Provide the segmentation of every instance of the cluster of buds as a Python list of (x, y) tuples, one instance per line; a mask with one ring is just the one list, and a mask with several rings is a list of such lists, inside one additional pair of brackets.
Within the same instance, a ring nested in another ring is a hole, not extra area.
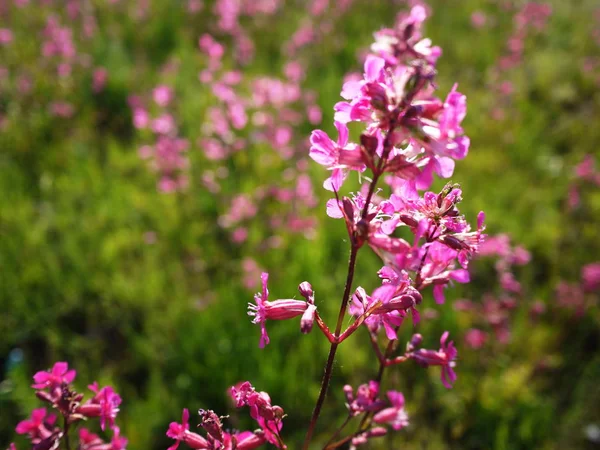
[(168, 450), (176, 450), (181, 442), (185, 443), (190, 449), (207, 450), (252, 450), (268, 442), (282, 449), (286, 448), (279, 434), (282, 427), (282, 420), (285, 416), (282, 408), (276, 405), (272, 405), (269, 395), (265, 392), (257, 392), (251, 384), (246, 381), (230, 388), (230, 393), (236, 407), (248, 406), (250, 410), (250, 416), (259, 423), (260, 428), (254, 431), (228, 431), (223, 429), (222, 417), (218, 416), (214, 411), (200, 409), (198, 413), (200, 417), (199, 427), (203, 428), (206, 433), (206, 437), (189, 430), (189, 411), (184, 408), (181, 423), (172, 422), (166, 434), (176, 441)]
[[(38, 372), (33, 376), (34, 382), (33, 387), (36, 391), (36, 396), (56, 410), (63, 420), (59, 422), (57, 414), (47, 412), (46, 408), (35, 409), (32, 413), (30, 418), (19, 423), (15, 429), (18, 434), (26, 435), (31, 442), (33, 448), (37, 450), (48, 450), (58, 448), (64, 440), (69, 449), (69, 431), (82, 422), (97, 418), (100, 422), (101, 431), (111, 430), (112, 434), (111, 442), (106, 442), (86, 428), (80, 427), (78, 431), (79, 439), (79, 450), (122, 450), (126, 448), (127, 440), (120, 434), (120, 430), (115, 421), (121, 402), (121, 398), (110, 385), (100, 389), (96, 381), (87, 387), (95, 394), (84, 403), (84, 394), (78, 393), (74, 390), (71, 384), (75, 378), (76, 370), (69, 370), (67, 362), (56, 362), (51, 370)], [(11, 444), (10, 450), (16, 450), (16, 446)]]
[(346, 405), (350, 417), (363, 416), (363, 422), (366, 426), (360, 427), (360, 431), (343, 441), (350, 441), (351, 448), (366, 444), (370, 438), (386, 436), (388, 429), (381, 425), (387, 425), (395, 430), (399, 430), (409, 425), (409, 420), (408, 415), (405, 409), (405, 400), (403, 394), (397, 391), (391, 390), (387, 392), (388, 402), (380, 398), (379, 382), (371, 380), (368, 384), (361, 385), (357, 388), (355, 396), (353, 388), (349, 385), (344, 386), (344, 391), (346, 398)]

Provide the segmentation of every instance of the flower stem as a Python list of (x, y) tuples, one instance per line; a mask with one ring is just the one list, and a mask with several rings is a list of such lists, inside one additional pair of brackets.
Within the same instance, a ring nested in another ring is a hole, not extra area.
[(334, 433), (331, 437), (326, 443), (324, 447), (324, 449), (332, 448), (336, 448), (329, 445), (338, 437), (341, 432), (346, 426), (349, 423), (353, 416), (352, 415), (348, 415), (345, 420), (342, 424)]
[(67, 417), (64, 417), (64, 430), (65, 446), (66, 450), (70, 450), (71, 449), (70, 445), (69, 434), (69, 425), (70, 425), (67, 420)]
[[(321, 409), (324, 402), (331, 378), (335, 356), (339, 343), (335, 342), (331, 344), (319, 395), (309, 425), (303, 446), (303, 450), (308, 450)], [(335, 338), (339, 337), (341, 331), (343, 320), (345, 316), (354, 276), (357, 254), (359, 249), (356, 245), (352, 245), (349, 260), (347, 277), (339, 313), (334, 334)]]

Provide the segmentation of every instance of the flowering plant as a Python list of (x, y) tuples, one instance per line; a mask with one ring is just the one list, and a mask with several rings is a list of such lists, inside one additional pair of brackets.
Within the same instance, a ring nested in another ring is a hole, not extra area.
[[(363, 75), (345, 81), (341, 93), (343, 100), (335, 105), (335, 125), (338, 135), (335, 141), (323, 130), (314, 130), (310, 137), (310, 157), (331, 172), (322, 186), (334, 195), (326, 204), (327, 216), (344, 221), (350, 242), (348, 269), (335, 326), (330, 328), (318, 310), (312, 285), (305, 281), (297, 287), (304, 300), (269, 298), (268, 273), (261, 274), (262, 288), (248, 308), (253, 322), (260, 326), (260, 348), (269, 345), (266, 321), (300, 318), (300, 332), (309, 333), (315, 324), (331, 344), (320, 389), (302, 448), (309, 449), (331, 380), (334, 360), (339, 346), (362, 326), (367, 329), (379, 368), (373, 379), (355, 389), (348, 385), (344, 387), (347, 416), (341, 427), (334, 431), (323, 449), (334, 449), (349, 444), (352, 449), (387, 433), (389, 429), (400, 430), (409, 424), (404, 395), (394, 389), (381, 396), (380, 387), (386, 368), (410, 361), (422, 366), (441, 366), (441, 384), (450, 389), (457, 378), (455, 370), (457, 351), (447, 332), (442, 333), (438, 350), (422, 348), (422, 336), (415, 333), (400, 353), (398, 331), (409, 314), (414, 324), (420, 321), (418, 309), (430, 287), (435, 302), (444, 303), (444, 290), (454, 282), (469, 283), (468, 263), (484, 240), (484, 215), (480, 212), (474, 229), (457, 208), (463, 197), (459, 184), (447, 183), (439, 192), (429, 191), (435, 175), (444, 179), (452, 176), (456, 160), (466, 158), (470, 142), (460, 126), (466, 114), (466, 97), (454, 86), (443, 101), (435, 96), (436, 62), (442, 51), (421, 34), (427, 15), (426, 8), (418, 4), (407, 14), (399, 14), (395, 28), (378, 31), (370, 54), (365, 58)], [(114, 433), (111, 443), (107, 444), (86, 429), (81, 427), (79, 449), (123, 449), (127, 441), (120, 436), (115, 420), (121, 399), (110, 387), (99, 389), (97, 384), (89, 385), (95, 396), (87, 402), (69, 386), (76, 374), (63, 363), (57, 363), (50, 372), (39, 372), (34, 378), (38, 397), (52, 405), (63, 417), (64, 426), (56, 426), (56, 416), (46, 416), (45, 410), (35, 410), (31, 420), (20, 423), (16, 431), (28, 434), (35, 449), (57, 448), (62, 442), (70, 450), (69, 431), (82, 420), (99, 417), (102, 431), (108, 428)], [(224, 429), (223, 418), (211, 410), (198, 410), (203, 434), (190, 431), (189, 410), (184, 408), (181, 422), (172, 422), (165, 434), (175, 441), (168, 450), (175, 450), (182, 443), (193, 449), (249, 450), (268, 443), (278, 448), (287, 448), (282, 435), (284, 409), (272, 403), (270, 396), (246, 381), (231, 387), (230, 394), (236, 407), (249, 406), (250, 415), (258, 424), (257, 430), (240, 432)], [(176, 190), (185, 185), (183, 145), (176, 151), (167, 151), (173, 158), (161, 159), (160, 138), (155, 150), (145, 153), (161, 172), (163, 189)], [(380, 286), (370, 292), (360, 286), (353, 288), (358, 251), (369, 246), (385, 264), (379, 271)], [(351, 173), (358, 173), (361, 186), (356, 192), (344, 196), (340, 190)], [(166, 117), (153, 124), (155, 133), (168, 135), (174, 126)], [(169, 105), (169, 89), (154, 91), (155, 103), (161, 107)], [(349, 126), (350, 122), (357, 122), (364, 128), (357, 142), (351, 140)], [(347, 425), (359, 417), (359, 423), (355, 431), (342, 436)], [(142, 107), (134, 103), (134, 120), (143, 121)], [(352, 321), (344, 330), (342, 325), (349, 315)]]
[[(117, 416), (122, 399), (111, 386), (100, 387), (96, 381), (87, 387), (94, 395), (84, 402), (84, 394), (78, 393), (73, 389), (72, 383), (76, 376), (76, 370), (69, 370), (67, 362), (56, 362), (51, 370), (38, 372), (33, 376), (34, 382), (33, 387), (36, 391), (36, 396), (48, 404), (59, 413), (49, 413), (45, 407), (33, 410), (30, 418), (19, 422), (16, 428), (18, 434), (26, 435), (31, 442), (33, 450), (47, 450), (59, 448), (61, 444), (68, 450), (75, 448), (83, 450), (121, 450), (126, 448), (127, 439), (120, 434), (120, 430), (115, 421)], [(110, 431), (112, 435), (111, 441), (107, 442), (86, 427), (80, 426), (78, 432), (78, 445), (73, 448), (70, 432), (84, 422), (90, 421), (99, 418), (100, 429), (104, 432)], [(8, 450), (16, 450), (16, 446), (12, 443)]]
[[(308, 428), (303, 448), (309, 448), (331, 379), (334, 359), (339, 345), (362, 326), (367, 328), (379, 366), (376, 377), (356, 390), (348, 385), (344, 388), (348, 415), (342, 426), (334, 432), (324, 448), (338, 448), (349, 443), (353, 448), (387, 433), (386, 425), (397, 431), (409, 424), (403, 393), (389, 390), (385, 401), (379, 392), (385, 368), (411, 360), (422, 366), (440, 366), (442, 383), (449, 389), (456, 380), (455, 365), (457, 351), (447, 332), (442, 335), (439, 350), (421, 348), (422, 336), (414, 334), (403, 353), (398, 353), (398, 331), (408, 314), (416, 324), (419, 320), (418, 306), (422, 303), (425, 290), (431, 287), (435, 302), (444, 303), (444, 290), (453, 282), (469, 282), (468, 263), (483, 242), (484, 214), (479, 214), (476, 229), (472, 228), (457, 208), (463, 194), (458, 184), (449, 183), (439, 192), (425, 191), (432, 186), (434, 175), (448, 179), (453, 173), (455, 161), (467, 156), (470, 142), (460, 125), (466, 114), (466, 98), (455, 85), (444, 100), (435, 97), (435, 64), (442, 51), (421, 34), (428, 11), (418, 4), (407, 14), (400, 14), (394, 28), (379, 31), (364, 64), (364, 76), (344, 82), (341, 94), (344, 100), (335, 105), (335, 126), (339, 135), (334, 141), (322, 130), (312, 131), (310, 157), (331, 172), (322, 185), (335, 196), (327, 202), (327, 216), (345, 221), (350, 244), (348, 271), (336, 324), (332, 331), (319, 314), (312, 285), (305, 281), (297, 287), (304, 300), (269, 298), (268, 273), (261, 274), (262, 288), (248, 308), (253, 322), (261, 327), (259, 345), (262, 349), (270, 343), (266, 325), (269, 320), (285, 320), (300, 317), (300, 331), (308, 334), (315, 324), (331, 344), (319, 395)], [(287, 448), (281, 435), (284, 412), (279, 406), (273, 406), (267, 393), (258, 391), (247, 381), (230, 389), (236, 407), (248, 406), (260, 429), (254, 432), (232, 433), (224, 431), (220, 418), (213, 412), (200, 410), (200, 426), (206, 430), (206, 438), (189, 431), (189, 413), (184, 410), (182, 423), (172, 423), (166, 435), (176, 440), (173, 449), (182, 441), (193, 449), (251, 449), (267, 442), (279, 448)], [(366, 243), (385, 263), (378, 274), (382, 284), (370, 294), (362, 287), (353, 288), (357, 255)], [(354, 171), (365, 181), (357, 192), (345, 197), (340, 191), (347, 177)], [(358, 142), (351, 142), (349, 122), (359, 122), (365, 127)], [(356, 431), (341, 438), (347, 423), (360, 416), (360, 423)], [(342, 330), (347, 314), (352, 318), (350, 325)], [(381, 181), (389, 188), (388, 196), (378, 185)], [(387, 341), (382, 347), (382, 330)]]

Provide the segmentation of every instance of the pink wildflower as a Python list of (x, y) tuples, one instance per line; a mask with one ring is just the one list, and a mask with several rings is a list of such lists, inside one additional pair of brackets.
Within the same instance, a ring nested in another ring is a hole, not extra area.
[(57, 362), (50, 371), (40, 371), (35, 374), (33, 378), (36, 383), (31, 386), (35, 389), (53, 389), (65, 383), (71, 383), (75, 378), (76, 374), (76, 370), (68, 370), (68, 363), (64, 362)]
[(115, 426), (115, 419), (119, 411), (119, 406), (122, 400), (120, 396), (116, 393), (112, 387), (108, 386), (99, 389), (98, 385), (96, 382), (95, 382), (87, 387), (94, 392), (95, 396), (87, 402), (79, 407), (77, 412), (88, 417), (100, 417), (101, 428), (104, 432), (107, 423), (113, 430)]
[(265, 437), (269, 442), (279, 448), (281, 448), (280, 444), (279, 433), (283, 426), (282, 421), (284, 416), (284, 412), (282, 408), (276, 405), (272, 405), (270, 397), (267, 392), (259, 392), (254, 389), (250, 382), (246, 381), (230, 388), (230, 394), (235, 403), (236, 407), (249, 406), (251, 417), (258, 422), (261, 427)]
[(600, 262), (589, 264), (582, 268), (582, 277), (583, 287), (584, 291), (589, 292), (594, 292), (600, 288)]
[(487, 340), (488, 335), (484, 331), (477, 329), (473, 328), (468, 330), (465, 336), (465, 341), (470, 348), (474, 349), (480, 349), (484, 345)]
[(212, 445), (203, 437), (195, 433), (189, 431), (189, 413), (188, 409), (184, 409), (182, 415), (182, 423), (172, 422), (169, 426), (169, 430), (165, 433), (169, 437), (177, 441), (167, 450), (176, 450), (178, 447), (180, 442), (184, 442), (188, 446), (193, 449), (213, 449)]
[(173, 92), (171, 88), (165, 85), (158, 85), (153, 91), (153, 98), (156, 104), (162, 107), (166, 107), (169, 104), (173, 97)]
[(52, 427), (56, 421), (56, 416), (53, 414), (47, 414), (46, 408), (39, 408), (32, 411), (30, 419), (23, 420), (17, 424), (15, 431), (19, 434), (27, 434), (33, 444), (37, 444), (43, 440), (49, 438), (52, 434)]
[(452, 341), (446, 344), (449, 334), (448, 330), (442, 334), (440, 341), (441, 345), (440, 349), (436, 351), (432, 350), (420, 349), (409, 354), (417, 363), (425, 367), (433, 365), (437, 365), (442, 367), (441, 381), (446, 388), (451, 388), (457, 377), (453, 369), (457, 355), (457, 351)]
[(259, 347), (262, 348), (269, 343), (269, 338), (266, 329), (266, 320), (284, 320), (303, 315), (307, 310), (309, 306), (307, 302), (291, 299), (287, 299), (272, 301), (268, 301), (268, 291), (267, 287), (268, 273), (263, 272), (261, 276), (262, 286), (262, 292), (255, 295), (254, 298), (256, 304), (249, 303), (248, 310), (248, 315), (253, 316), (252, 322), (261, 326), (261, 337)]
[(375, 414), (373, 419), (376, 423), (383, 424), (390, 424), (395, 430), (399, 430), (409, 425), (408, 416), (404, 408), (405, 401), (402, 393), (397, 391), (388, 391), (388, 398), (393, 406), (384, 409)]
[(324, 188), (331, 191), (339, 191), (345, 177), (343, 169), (350, 169), (362, 171), (365, 167), (361, 149), (357, 144), (348, 143), (348, 129), (346, 125), (337, 121), (334, 124), (338, 131), (338, 138), (337, 142), (332, 141), (325, 132), (318, 130), (313, 131), (310, 138), (311, 146), (309, 156), (318, 163), (333, 171), (329, 179), (325, 181)]
[(346, 399), (346, 405), (349, 411), (350, 415), (355, 416), (364, 412), (379, 411), (385, 404), (378, 398), (379, 392), (379, 383), (372, 380), (367, 384), (363, 384), (358, 387), (355, 395), (354, 395), (352, 386), (346, 384), (343, 389)]

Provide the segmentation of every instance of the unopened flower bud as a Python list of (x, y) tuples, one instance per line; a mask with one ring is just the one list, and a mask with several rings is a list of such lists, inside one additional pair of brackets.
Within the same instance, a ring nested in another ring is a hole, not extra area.
[(468, 248), (461, 240), (451, 235), (444, 235), (438, 240), (441, 242), (451, 248), (458, 251)]
[(369, 429), (368, 436), (371, 437), (379, 437), (383, 436), (387, 434), (387, 429), (383, 427), (375, 427), (370, 430)]
[(419, 347), (422, 343), (423, 338), (421, 334), (415, 333), (411, 338), (407, 346), (407, 351), (412, 351)]
[(345, 215), (348, 220), (352, 220), (354, 216), (354, 207), (352, 202), (348, 197), (344, 197), (342, 201), (342, 204)]
[(411, 216), (407, 214), (400, 214), (400, 220), (404, 223), (412, 228), (416, 228), (419, 224), (419, 222)]
[(343, 387), (343, 391), (345, 395), (347, 402), (350, 403), (354, 400), (353, 390), (352, 386), (347, 384)]
[(301, 320), (301, 332), (305, 334), (309, 333), (312, 329), (315, 317), (316, 307), (314, 304), (309, 304), (306, 310), (303, 314)]
[(360, 135), (360, 140), (362, 147), (366, 150), (369, 155), (373, 155), (376, 151), (378, 146), (378, 139), (374, 136), (369, 135), (364, 133)]
[(310, 283), (306, 281), (303, 281), (298, 287), (298, 289), (301, 295), (306, 298), (307, 301), (311, 302), (311, 300), (314, 301), (314, 293), (312, 287)]
[(53, 398), (51, 394), (45, 391), (36, 391), (35, 394), (40, 400), (50, 403), (53, 403)]
[(351, 441), (353, 446), (357, 446), (362, 445), (367, 443), (367, 438), (364, 433), (360, 435), (355, 437)]

